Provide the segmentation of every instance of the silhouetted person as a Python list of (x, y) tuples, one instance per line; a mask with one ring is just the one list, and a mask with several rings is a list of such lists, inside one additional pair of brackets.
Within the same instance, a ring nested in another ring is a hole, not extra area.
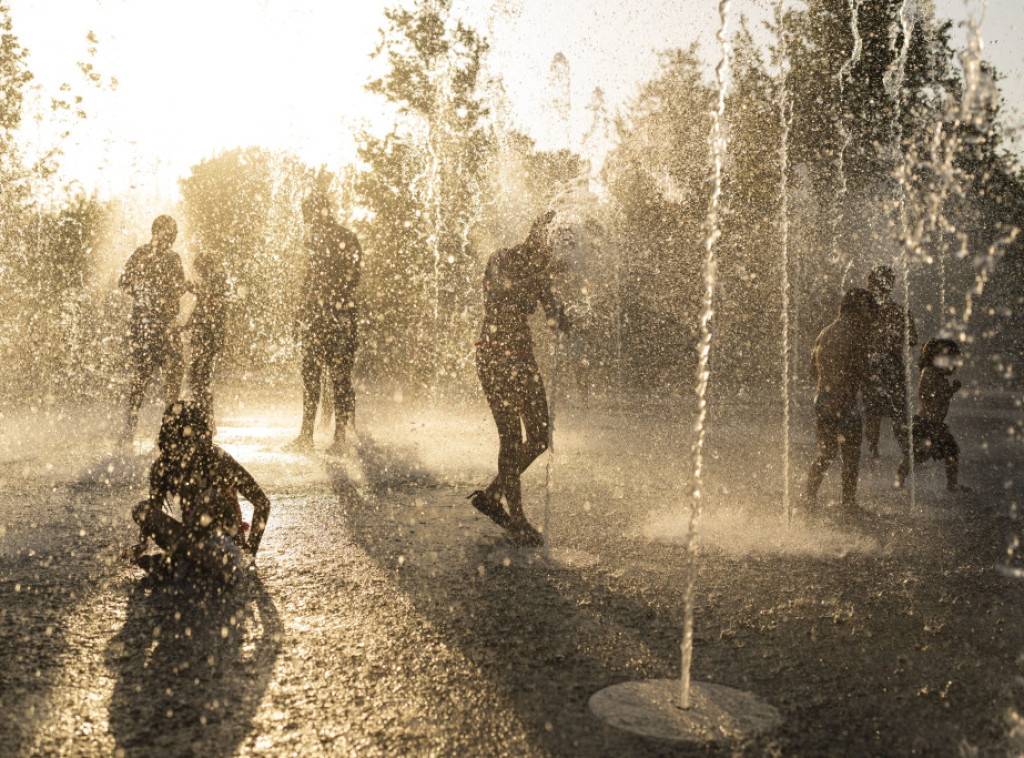
[[(127, 552), (143, 569), (152, 570), (164, 562), (176, 562), (184, 559), (215, 575), (230, 579), (242, 566), (242, 554), (256, 555), (269, 517), (270, 501), (251, 475), (230, 455), (213, 443), (205, 412), (195, 401), (176, 401), (168, 406), (164, 414), (158, 438), (159, 456), (150, 469), (150, 496), (134, 507), (132, 516), (142, 529), (140, 543)], [(252, 528), (243, 522), (239, 494), (254, 506)], [(149, 538), (165, 551), (163, 555), (142, 556)], [(174, 504), (180, 508), (182, 519), (177, 520), (167, 512)]]
[[(867, 289), (875, 297), (879, 310), (870, 350), (872, 377), (870, 389), (864, 395), (864, 427), (869, 453), (873, 459), (877, 459), (881, 418), (886, 415), (890, 416), (893, 435), (901, 451), (901, 467), (908, 465), (908, 443), (906, 365), (904, 358), (904, 336), (907, 331), (907, 311), (889, 298), (895, 281), (895, 275), (891, 267), (882, 265), (874, 267), (867, 278)], [(917, 335), (913, 317), (909, 318), (909, 346), (917, 345)]]
[[(920, 402), (920, 411), (914, 417), (914, 459), (918, 464), (930, 459), (942, 460), (945, 465), (947, 490), (953, 492), (970, 490), (958, 483), (958, 468), (959, 448), (945, 420), (948, 413), (950, 401), (962, 386), (960, 381), (949, 379), (961, 361), (959, 344), (949, 339), (934, 338), (927, 341), (922, 348), (919, 361), (920, 375), (918, 391)], [(910, 465), (901, 462), (896, 481), (898, 487), (903, 487)]]
[(297, 326), (302, 352), (303, 403), (301, 429), (298, 437), (288, 446), (292, 449), (312, 449), (315, 417), (320, 400), (323, 373), (328, 373), (333, 383), (335, 428), (333, 442), (327, 452), (338, 453), (344, 448), (346, 426), (354, 419), (355, 395), (351, 378), (357, 344), (357, 307), (355, 299), (361, 271), (362, 251), (356, 236), (334, 219), (331, 201), (325, 194), (316, 192), (303, 201), (302, 210), (307, 230), (306, 246), (310, 250)]
[(806, 487), (806, 505), (813, 510), (817, 504), (817, 494), (825, 473), (839, 452), (841, 456), (841, 508), (846, 513), (857, 512), (856, 494), (862, 432), (858, 393), (868, 387), (871, 375), (868, 354), (871, 332), (879, 308), (870, 292), (863, 289), (850, 289), (842, 298), (838, 318), (823, 329), (818, 336), (812, 353), (810, 367), (816, 380), (815, 409), (817, 455), (809, 470)]
[[(517, 247), (499, 250), (490, 257), (484, 275), (485, 311), (476, 354), (477, 371), (499, 433), (498, 474), (486, 489), (470, 495), (473, 506), (512, 533), (515, 538), (527, 544), (543, 544), (543, 536), (526, 520), (521, 499), (521, 475), (550, 444), (550, 426), (545, 389), (535, 357), (528, 319), (540, 302), (550, 323), (567, 332), (569, 323), (553, 289), (554, 266), (547, 228), (555, 213), (550, 211), (535, 221), (525, 242)], [(501, 506), (503, 496), (508, 510)]]
[(228, 277), (223, 262), (211, 252), (204, 250), (196, 256), (192, 265), (198, 278), (193, 287), (198, 301), (190, 319), (191, 333), (191, 363), (189, 373), (189, 381), (193, 398), (207, 415), (212, 431), (214, 427), (212, 377), (217, 357), (223, 348), (226, 315), (228, 303)]
[(188, 287), (180, 257), (171, 247), (177, 235), (177, 224), (171, 216), (161, 215), (153, 221), (151, 242), (136, 249), (128, 260), (119, 280), (119, 286), (130, 293), (134, 300), (130, 323), (130, 337), (132, 360), (132, 375), (130, 380), (127, 415), (121, 437), (122, 444), (132, 444), (146, 387), (154, 371), (161, 366), (164, 370), (165, 398), (167, 404), (179, 398), (183, 374), (183, 357), (180, 329), (176, 321), (179, 314), (180, 299)]

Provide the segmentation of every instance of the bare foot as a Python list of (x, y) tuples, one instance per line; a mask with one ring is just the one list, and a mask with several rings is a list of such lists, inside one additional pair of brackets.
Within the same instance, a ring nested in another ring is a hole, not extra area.
[(135, 563), (141, 555), (146, 551), (146, 543), (142, 542), (123, 549), (120, 554), (120, 560)]
[(331, 445), (326, 449), (325, 453), (330, 456), (340, 456), (344, 454), (347, 449), (344, 437), (338, 438), (336, 436)]
[(283, 450), (287, 452), (303, 453), (312, 452), (314, 448), (312, 435), (300, 434), (296, 439), (284, 446)]
[(471, 502), (472, 506), (503, 528), (509, 528), (511, 518), (502, 506), (499, 500), (495, 500), (489, 496), (485, 491), (477, 490), (468, 497)]

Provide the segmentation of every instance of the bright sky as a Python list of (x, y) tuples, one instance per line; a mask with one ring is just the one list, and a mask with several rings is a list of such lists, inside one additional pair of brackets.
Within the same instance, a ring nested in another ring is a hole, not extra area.
[[(171, 4), (148, 0), (8, 0), (16, 34), (31, 53), (30, 64), (39, 84), (52, 93), (62, 81), (80, 82), (75, 61), (85, 60), (85, 34), (91, 28), (99, 38), (96, 70), (120, 80), (116, 93), (90, 93), (91, 121), (78, 125), (65, 162), (73, 176), (104, 191), (173, 192), (174, 183), (193, 163), (222, 149), (252, 145), (291, 149), (310, 163), (336, 165), (353, 157), (352, 131), (362, 124), (384, 124), (381, 101), (362, 90), (374, 69), (369, 57), (378, 40), (384, 9), (396, 0), (179, 0)], [(586, 106), (595, 87), (603, 88), (610, 108), (620, 107), (657, 68), (657, 51), (698, 41), (709, 60), (717, 55), (718, 0), (558, 0), (455, 0), (455, 12), (491, 39), (492, 66), (503, 79), (510, 104), (510, 118), (549, 148), (564, 140), (565, 129), (553, 117), (547, 85), (552, 57), (562, 51), (571, 69), (573, 118), (571, 133), (577, 144), (589, 121)], [(1000, 69), (1011, 122), (1021, 122), (1024, 111), (1024, 47), (1017, 41), (1024, 28), (1024, 4), (1019, 0), (934, 0), (937, 14), (959, 24), (952, 39), (957, 48), (965, 45), (968, 16), (983, 17), (984, 56)], [(732, 0), (729, 26), (735, 30), (740, 13), (763, 18), (769, 3), (762, 0)]]

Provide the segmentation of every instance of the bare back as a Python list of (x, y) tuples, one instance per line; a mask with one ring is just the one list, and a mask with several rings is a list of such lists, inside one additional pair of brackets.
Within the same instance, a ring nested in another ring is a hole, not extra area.
[(819, 333), (811, 359), (811, 369), (816, 378), (816, 400), (841, 397), (852, 398), (868, 382), (870, 371), (868, 356), (868, 332), (858, 320), (843, 315)]

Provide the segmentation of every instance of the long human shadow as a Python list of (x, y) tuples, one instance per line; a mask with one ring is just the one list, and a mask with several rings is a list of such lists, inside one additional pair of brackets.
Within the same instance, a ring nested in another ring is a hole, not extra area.
[(252, 730), (255, 716), (271, 678), (284, 632), (276, 607), (256, 574), (233, 586), (223, 587), (191, 585), (172, 579), (146, 579), (135, 586), (129, 599), (126, 622), (106, 647), (107, 664), (117, 677), (109, 708), (109, 726), (118, 748), (127, 756), (163, 754), (232, 755)]
[[(648, 598), (641, 589), (620, 586), (599, 572), (578, 569), (543, 560), (536, 551), (518, 551), (509, 541), (485, 532), (464, 539), (459, 529), (438, 541), (437, 530), (404, 529), (400, 519), (387, 517), (387, 507), (365, 501), (344, 467), (327, 462), (325, 467), (353, 538), (368, 556), (395, 578), (402, 592), (433, 627), (442, 630), (448, 643), (485, 673), (487, 695), (507, 704), (532, 745), (554, 755), (658, 755), (658, 747), (640, 737), (612, 728), (588, 713), (588, 697), (602, 688), (626, 680), (678, 676), (678, 615)], [(366, 481), (379, 500), (402, 486), (398, 471), (414, 472), (410, 488), (434, 481), (406, 450), (394, 450), (373, 442), (362, 460)], [(470, 732), (489, 720), (509, 721), (500, 713), (487, 713), (483, 720), (471, 705), (472, 717), (462, 724), (446, 726)], [(403, 572), (392, 574), (397, 553), (439, 557), (416, 571), (417, 560), (406, 560)], [(510, 551), (518, 557), (506, 565), (494, 555)], [(372, 484), (379, 474), (387, 483), (386, 494)], [(452, 494), (468, 510), (461, 492)], [(481, 730), (480, 739), (485, 741), (494, 735)]]
[[(0, 611), (0, 725), (0, 753), (20, 754), (43, 754), (52, 750), (62, 737), (50, 721), (63, 715), (55, 713), (67, 662), (76, 660), (81, 634), (73, 618), (84, 609), (101, 602), (115, 581), (106, 553), (118, 530), (108, 519), (109, 509), (107, 491), (80, 485), (44, 486), (37, 482), (22, 484), (9, 480), (0, 485)], [(13, 521), (6, 521), (14, 505), (20, 512)]]

